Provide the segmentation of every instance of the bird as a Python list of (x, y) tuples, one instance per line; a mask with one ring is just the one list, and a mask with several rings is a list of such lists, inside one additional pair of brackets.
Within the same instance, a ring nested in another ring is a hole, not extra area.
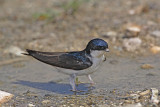
[(106, 59), (105, 54), (107, 52), (109, 52), (108, 43), (102, 39), (98, 38), (97, 38), (90, 40), (87, 45), (86, 48), (81, 51), (62, 52), (43, 52), (34, 50), (26, 49), (26, 52), (28, 53), (22, 53), (25, 55), (31, 56), (36, 59), (42, 62), (53, 66), (56, 67), (57, 71), (65, 74), (70, 76), (70, 83), (72, 90), (73, 91), (77, 91), (76, 87), (75, 80), (77, 76), (81, 76), (86, 75), (88, 78), (91, 84), (94, 84), (94, 82), (91, 77), (90, 74), (94, 73)]

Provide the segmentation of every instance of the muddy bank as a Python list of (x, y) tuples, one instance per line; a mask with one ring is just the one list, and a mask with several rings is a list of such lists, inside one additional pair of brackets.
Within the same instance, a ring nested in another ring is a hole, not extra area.
[[(35, 105), (39, 104), (49, 96), (50, 104), (55, 104), (59, 105), (66, 104), (62, 102), (70, 101), (74, 99), (81, 102), (86, 99), (90, 99), (90, 95), (95, 97), (94, 101), (95, 105), (108, 104), (107, 102), (111, 102), (114, 100), (118, 104), (123, 101), (122, 97), (129, 93), (133, 93), (137, 91), (143, 91), (151, 88), (155, 88), (160, 89), (160, 84), (159, 86), (160, 81), (159, 77), (160, 73), (159, 60), (160, 56), (158, 55), (144, 57), (130, 58), (113, 56), (109, 55), (107, 60), (98, 71), (91, 75), (96, 83), (95, 87), (89, 87), (88, 81), (87, 77), (83, 76), (78, 78), (82, 83), (78, 85), (78, 89), (85, 92), (77, 93), (78, 96), (74, 96), (74, 92), (70, 91), (71, 88), (69, 84), (69, 80), (68, 76), (58, 73), (54, 67), (42, 63), (32, 59), (30, 59), (27, 61), (19, 62), (5, 66), (1, 67), (1, 73), (0, 77), (1, 85), (0, 83), (1, 89), (11, 93), (15, 95), (14, 99), (6, 104), (12, 104), (17, 103), (17, 105), (22, 105), (25, 101), (25, 105), (31, 103)], [(145, 64), (149, 64), (153, 68), (141, 68)], [(54, 102), (60, 101), (58, 104)], [(23, 100), (27, 98), (27, 100)]]
[[(122, 105), (123, 102), (140, 104), (145, 105), (152, 106), (151, 99), (152, 92), (147, 90), (153, 88), (160, 89), (159, 69), (160, 59), (159, 61), (160, 45), (160, 15), (159, 17), (160, 9), (160, 2), (157, 0), (125, 0), (121, 1), (105, 0), (71, 0), (67, 1), (63, 0), (59, 1), (55, 0), (42, 1), (14, 0), (0, 0), (0, 89), (14, 94), (15, 96), (10, 102), (6, 103), (6, 106), (10, 105), (13, 106), (52, 106), (50, 105), (61, 106), (63, 105), (68, 106), (95, 106), (102, 105), (106, 106), (115, 104), (116, 105)], [(86, 77), (79, 77), (79, 81), (83, 83), (78, 85), (78, 89), (85, 92), (77, 93), (78, 96), (73, 95), (74, 93), (70, 91), (71, 88), (68, 81), (68, 76), (55, 72), (54, 67), (49, 66), (27, 57), (24, 58), (20, 53), (24, 52), (26, 48), (42, 51), (49, 51), (53, 52), (58, 51), (75, 51), (84, 49), (89, 40), (95, 38), (101, 38), (108, 42), (110, 51), (107, 55), (107, 60), (101, 68), (97, 72), (92, 75), (93, 79), (97, 83), (94, 87), (90, 88)], [(141, 94), (138, 100), (131, 99), (134, 97), (126, 97), (132, 94), (139, 94), (138, 90), (148, 92), (144, 98)]]

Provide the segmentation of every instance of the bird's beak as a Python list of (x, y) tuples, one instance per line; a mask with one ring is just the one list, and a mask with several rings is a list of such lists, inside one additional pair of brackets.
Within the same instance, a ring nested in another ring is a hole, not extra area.
[(109, 52), (109, 49), (108, 48), (104, 51)]

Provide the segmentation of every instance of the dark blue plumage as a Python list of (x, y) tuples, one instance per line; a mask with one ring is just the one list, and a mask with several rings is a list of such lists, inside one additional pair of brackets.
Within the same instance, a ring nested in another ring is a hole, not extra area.
[(104, 40), (97, 38), (92, 40), (88, 43), (88, 44), (85, 50), (86, 50), (89, 55), (90, 53), (90, 51), (93, 50), (104, 50), (108, 48), (108, 46), (107, 42), (104, 41)]

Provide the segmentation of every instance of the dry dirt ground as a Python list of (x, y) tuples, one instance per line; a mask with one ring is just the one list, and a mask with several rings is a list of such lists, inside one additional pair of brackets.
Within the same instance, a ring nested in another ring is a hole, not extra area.
[[(126, 106), (129, 104), (135, 104), (143, 106), (158, 106), (158, 103), (155, 103), (151, 100), (152, 96), (152, 88), (160, 89), (160, 66), (159, 68), (160, 60), (159, 50), (160, 42), (160, 1), (156, 0), (67, 0), (46, 0), (48, 1), (40, 0), (0, 0), (0, 89), (11, 93), (15, 95), (15, 97), (3, 106), (23, 107), (21, 106), (74, 106)], [(62, 74), (57, 73), (53, 67), (44, 64), (27, 57), (22, 56), (18, 53), (25, 51), (26, 48), (44, 51), (67, 51), (80, 50), (84, 49), (88, 41), (94, 38), (101, 38), (107, 41), (111, 52), (107, 54), (107, 60), (98, 71), (92, 75), (93, 78), (97, 84), (90, 89), (86, 83), (88, 82), (87, 77), (79, 77), (79, 80), (84, 83), (78, 85), (79, 90), (85, 90), (85, 92), (74, 94), (69, 90), (68, 77)], [(142, 41), (133, 43), (129, 49), (124, 42), (135, 39)], [(127, 30), (132, 27), (136, 27), (140, 31), (129, 31)], [(133, 97), (132, 94), (140, 95), (138, 98)], [(148, 93), (141, 95), (140, 92), (144, 92), (147, 91)], [(159, 47), (155, 50), (154, 46)]]

